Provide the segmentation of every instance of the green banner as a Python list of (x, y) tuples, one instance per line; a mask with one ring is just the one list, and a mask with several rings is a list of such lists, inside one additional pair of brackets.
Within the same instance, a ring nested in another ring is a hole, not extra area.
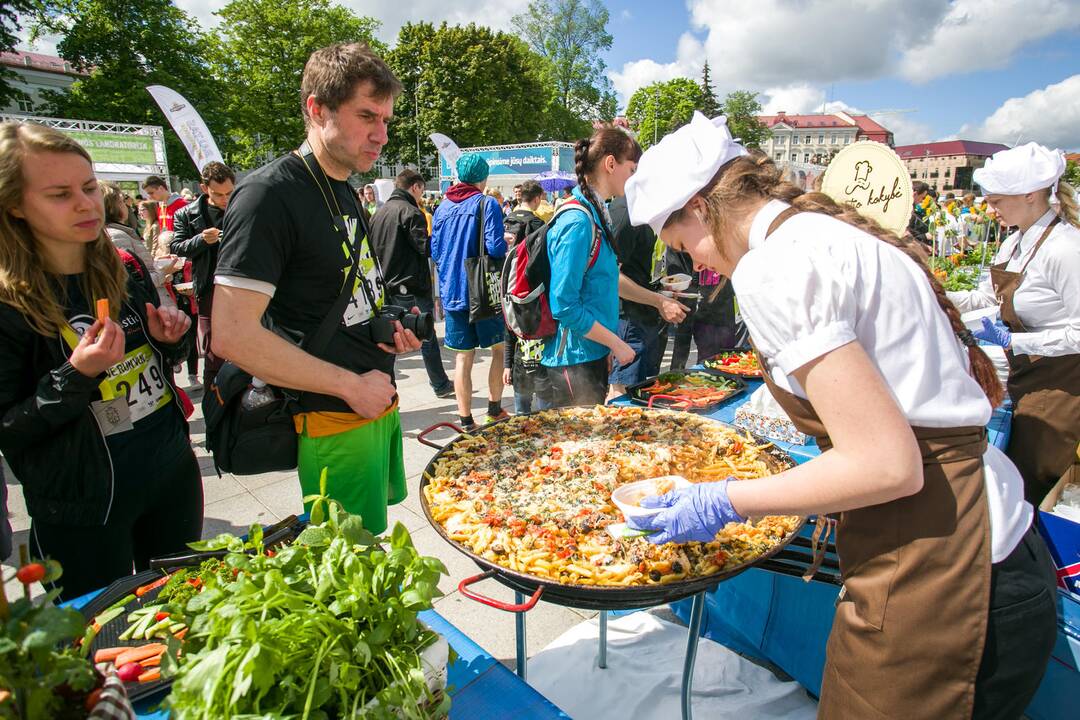
[(64, 131), (87, 150), (95, 163), (108, 163), (142, 165), (153, 165), (158, 163), (154, 147), (154, 142), (152, 136), (90, 131), (68, 130)]

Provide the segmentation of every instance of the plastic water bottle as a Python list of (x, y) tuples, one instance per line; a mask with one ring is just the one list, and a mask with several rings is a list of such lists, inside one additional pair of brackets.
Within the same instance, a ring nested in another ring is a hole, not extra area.
[(241, 402), (243, 409), (250, 411), (266, 405), (274, 401), (275, 398), (273, 390), (263, 381), (257, 378), (253, 377), (251, 387), (247, 389), (242, 397)]

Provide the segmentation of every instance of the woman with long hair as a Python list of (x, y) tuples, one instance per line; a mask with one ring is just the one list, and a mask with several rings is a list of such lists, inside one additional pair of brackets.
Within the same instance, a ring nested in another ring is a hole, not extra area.
[(174, 307), (161, 307), (147, 267), (133, 255), (115, 249), (106, 231), (102, 194), (88, 154), (73, 138), (36, 124), (0, 123), (0, 448), (22, 486), (31, 520), (31, 553), (63, 563), (62, 598), (72, 598), (146, 566), (151, 557), (181, 550), (201, 535), (202, 493), (200, 472), (189, 442), (187, 426), (169, 368), (185, 355), (190, 321)]
[(116, 184), (109, 182), (98, 182), (102, 193), (105, 213), (105, 230), (115, 247), (137, 257), (149, 271), (161, 304), (167, 306), (176, 304), (167, 289), (165, 278), (155, 265), (151, 252), (139, 239), (127, 223), (129, 211), (123, 191)]
[(1026, 498), (1037, 506), (1074, 462), (1080, 435), (1080, 232), (1075, 189), (1061, 179), (1067, 165), (1060, 151), (1052, 151), (1034, 142), (994, 154), (973, 176), (987, 194), (987, 201), (1007, 226), (1017, 226), (1019, 230), (1004, 241), (992, 264), (990, 277), (972, 292), (948, 292), (949, 299), (963, 312), (998, 306), (1006, 330), (985, 319), (976, 336), (1004, 348), (1009, 362), (1008, 391), (1013, 404), (1013, 419), (1007, 453), (1024, 477)]
[(1055, 574), (1044, 546), (1032, 524), (1033, 508), (1023, 500), (1021, 477), (1005, 455), (987, 443), (985, 425), (1004, 394), (991, 365), (934, 278), (900, 238), (820, 192), (806, 192), (784, 181), (770, 158), (749, 156), (731, 137), (724, 123), (698, 115), (645, 154), (627, 189), (632, 222), (650, 224), (671, 248), (689, 252), (698, 268), (709, 268), (731, 279), (771, 391), (799, 429), (818, 438), (821, 456), (777, 475), (751, 481), (702, 483), (641, 502), (662, 512), (637, 524), (655, 543), (711, 540), (728, 522), (742, 522), (747, 516), (839, 513), (836, 544), (844, 580), (829, 641), (819, 707), (820, 718), (1020, 718), (1039, 684), (1055, 640)]
[(139, 216), (143, 223), (142, 238), (146, 247), (153, 252), (157, 238), (160, 232), (160, 227), (158, 223), (158, 217), (160, 204), (152, 200), (143, 200), (138, 203), (138, 208)]
[(619, 271), (605, 199), (623, 195), (627, 179), (634, 173), (641, 150), (636, 141), (620, 129), (607, 127), (596, 130), (590, 138), (579, 140), (575, 146), (575, 166), (578, 182), (570, 198), (561, 204), (547, 235), (547, 248), (551, 269), (549, 300), (551, 312), (558, 324), (556, 335), (545, 343), (542, 361), (551, 384), (549, 405), (555, 407), (605, 403), (607, 392), (611, 353), (622, 365), (627, 365), (636, 357), (633, 349), (617, 336), (619, 308)]

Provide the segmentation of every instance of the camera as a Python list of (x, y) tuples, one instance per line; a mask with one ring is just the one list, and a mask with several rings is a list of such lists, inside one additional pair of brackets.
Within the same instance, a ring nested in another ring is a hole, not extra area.
[(414, 314), (406, 308), (394, 305), (385, 305), (370, 321), (370, 328), (372, 340), (377, 343), (394, 344), (395, 321), (400, 322), (404, 330), (411, 330), (420, 341), (428, 341), (434, 337), (434, 319), (431, 313), (425, 312)]

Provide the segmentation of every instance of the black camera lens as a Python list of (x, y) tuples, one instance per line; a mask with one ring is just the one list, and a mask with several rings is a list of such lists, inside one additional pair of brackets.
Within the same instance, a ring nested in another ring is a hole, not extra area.
[(419, 314), (408, 313), (401, 318), (401, 322), (404, 329), (412, 331), (420, 341), (428, 341), (434, 338), (434, 319), (432, 314), (427, 312), (423, 312)]

